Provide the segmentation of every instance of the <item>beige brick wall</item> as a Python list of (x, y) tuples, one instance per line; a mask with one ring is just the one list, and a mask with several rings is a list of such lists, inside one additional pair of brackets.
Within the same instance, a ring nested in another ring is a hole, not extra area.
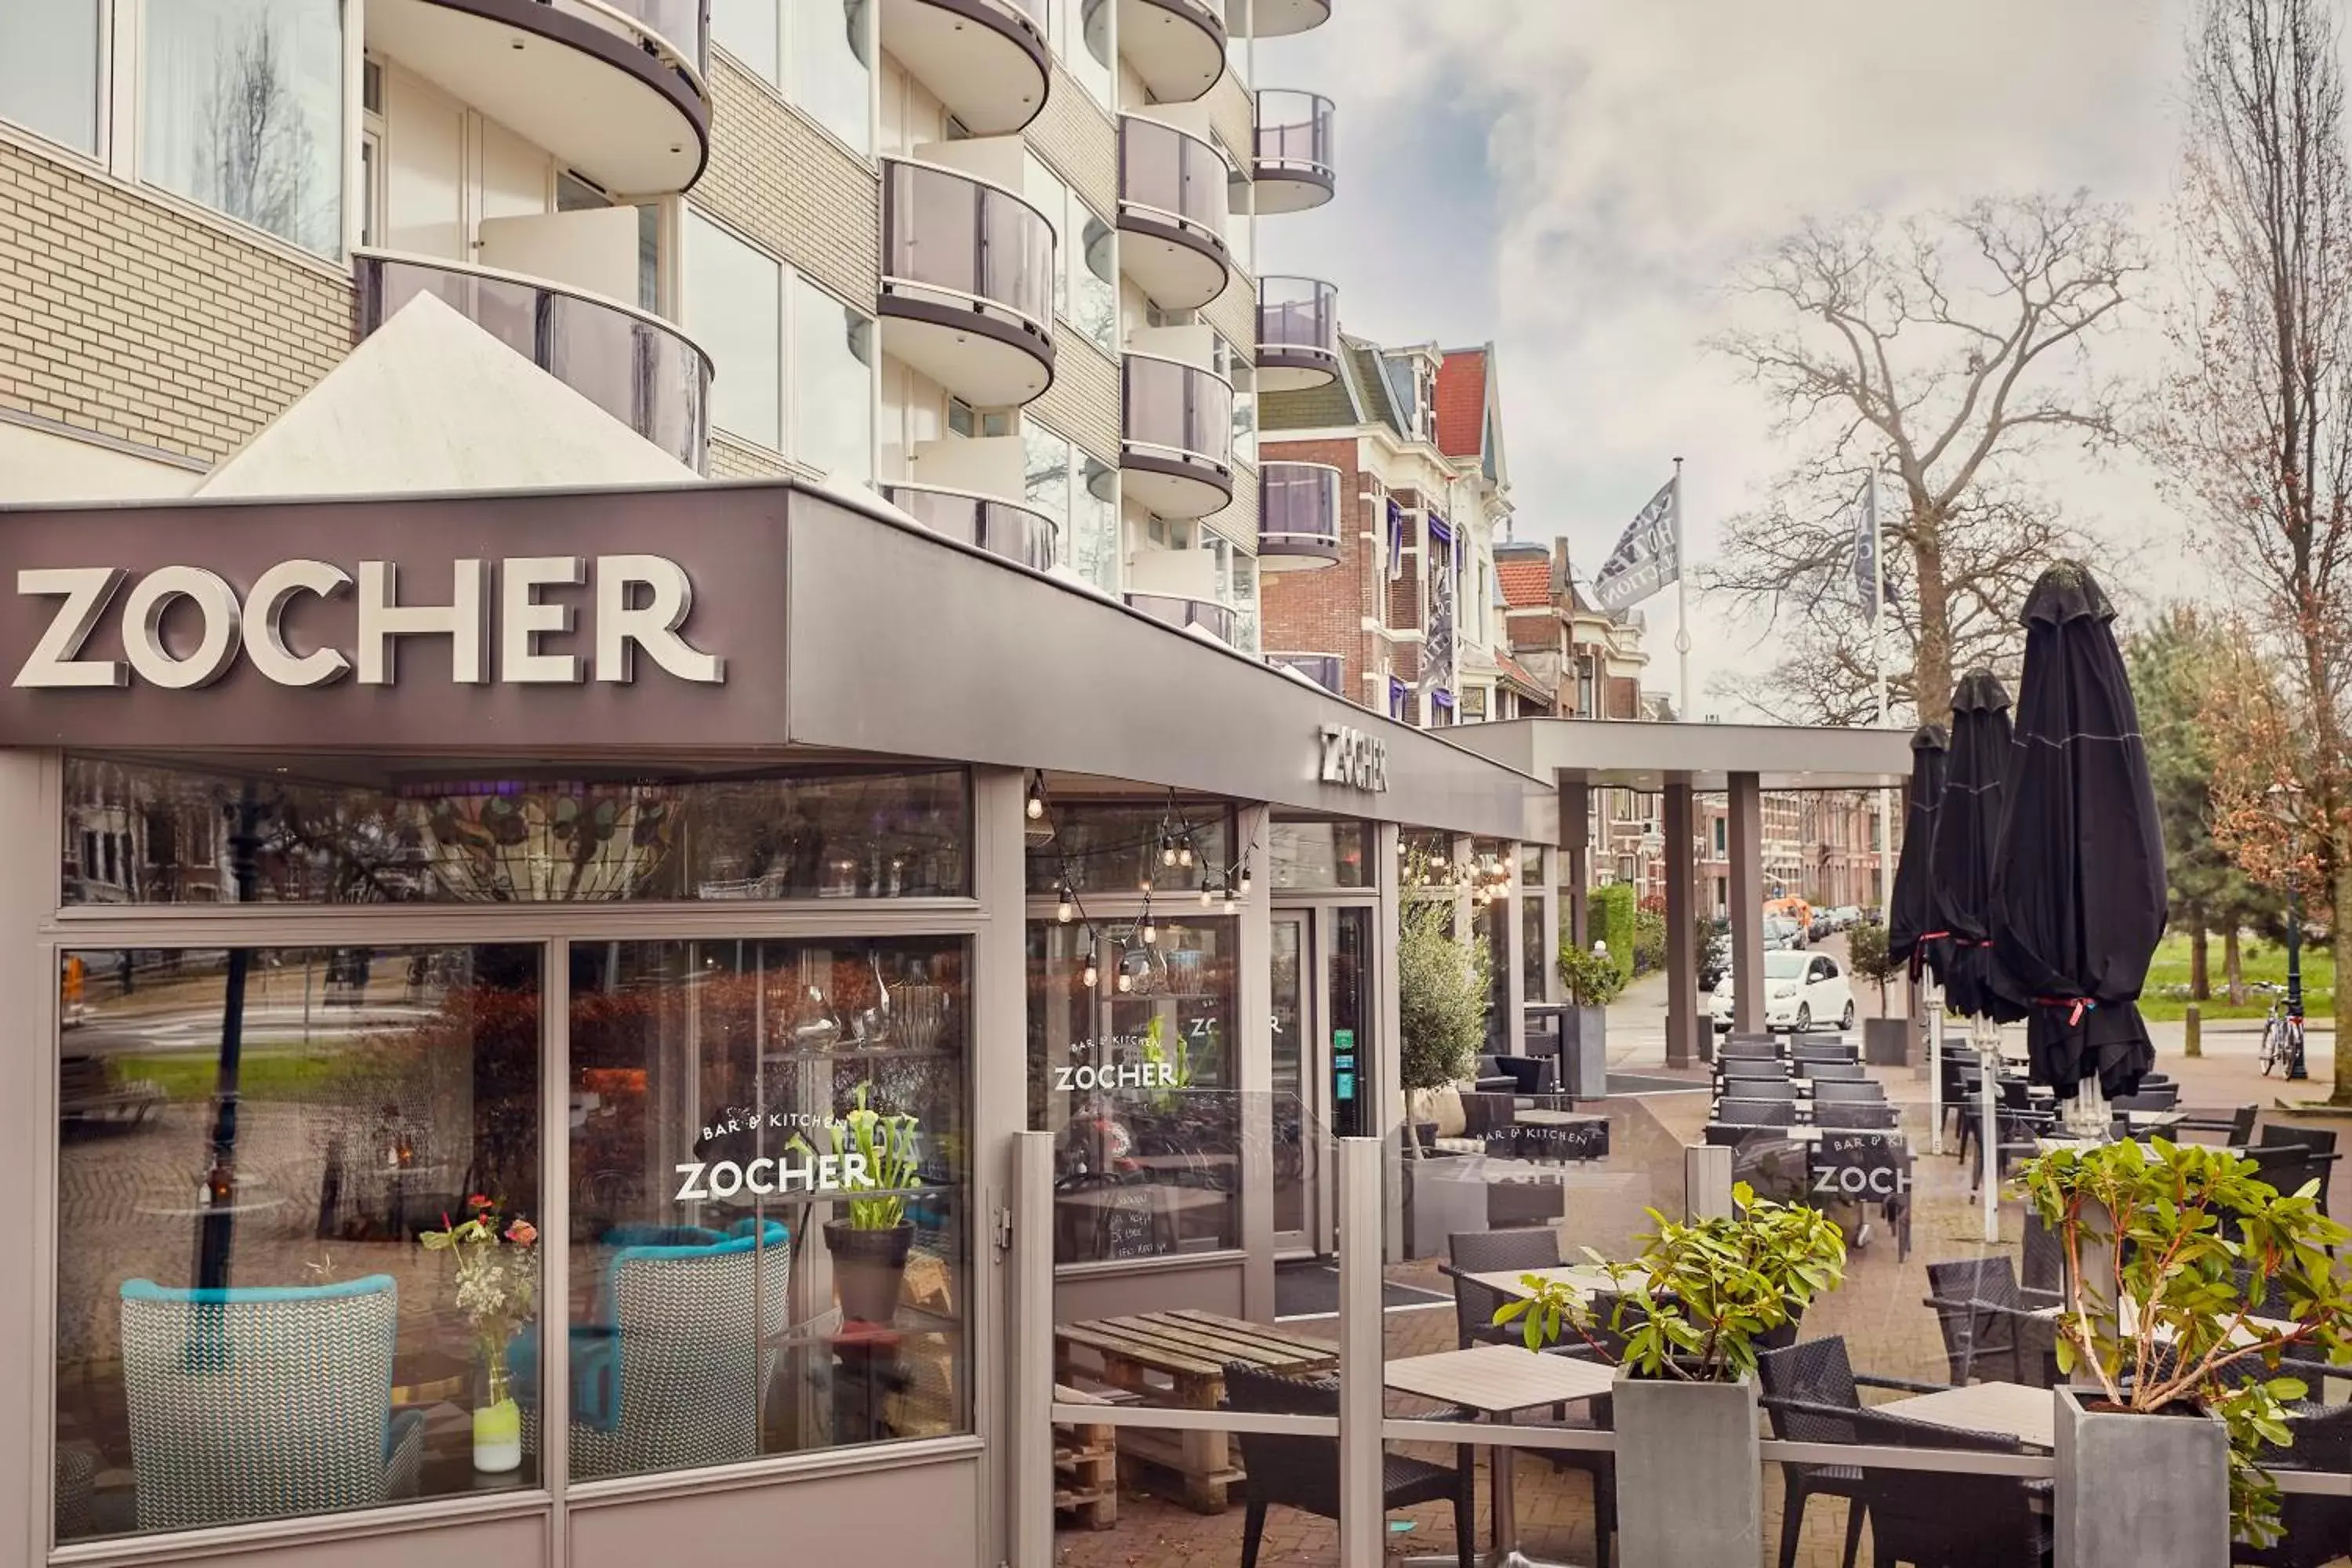
[(713, 92), (712, 146), (708, 168), (688, 199), (862, 310), (872, 310), (877, 296), (879, 238), (878, 175), (874, 165), (856, 156), (783, 102), (766, 84), (723, 56), (713, 53), (709, 76)]
[(1084, 449), (1114, 466), (1118, 462), (1120, 436), (1121, 390), (1118, 366), (1090, 340), (1066, 324), (1057, 324), (1055, 334), (1055, 373), (1052, 387), (1025, 409), (1028, 415), (1076, 442)]
[(1083, 86), (1055, 63), (1046, 105), (1024, 133), (1038, 154), (1057, 170), (1076, 192), (1107, 218), (1116, 219), (1118, 191), (1118, 143), (1115, 122)]
[(1248, 275), (1234, 268), (1228, 286), (1219, 297), (1197, 313), (1200, 320), (1220, 331), (1234, 344), (1246, 364), (1254, 358), (1256, 344), (1255, 283)]
[(1223, 75), (1203, 100), (1209, 112), (1211, 124), (1230, 153), (1242, 163), (1244, 174), (1249, 173), (1254, 156), (1255, 130), (1254, 96), (1230, 69)]
[(778, 455), (737, 441), (722, 433), (714, 431), (709, 443), (708, 474), (711, 479), (737, 479), (775, 478), (788, 473), (788, 467)]
[(0, 404), (87, 430), (212, 462), (234, 450), (317, 381), (350, 347), (353, 321), (352, 284), (30, 150), (0, 142)]

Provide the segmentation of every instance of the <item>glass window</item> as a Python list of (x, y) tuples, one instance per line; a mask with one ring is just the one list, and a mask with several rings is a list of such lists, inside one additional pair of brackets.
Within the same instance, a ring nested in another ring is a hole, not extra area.
[(1033, 153), (1025, 154), (1024, 193), (1053, 224), (1056, 234), (1055, 304), (1057, 314), (1113, 357), (1118, 353), (1118, 308), (1116, 231), (1077, 197), (1048, 165)]
[(960, 769), (592, 780), (507, 773), (404, 776), (375, 788), (272, 774), (252, 779), (79, 756), (67, 759), (62, 900), (68, 904), (636, 902), (968, 896), (971, 820), (966, 777)]
[(721, 940), (577, 943), (571, 951), (572, 1471), (578, 1479), (707, 1467), (790, 1452), (969, 1431), (968, 949), (961, 938)]
[(711, 39), (772, 86), (782, 86), (782, 29), (778, 0), (709, 0), (709, 28)]
[(1328, 821), (1275, 822), (1270, 825), (1268, 850), (1269, 875), (1272, 886), (1277, 889), (1370, 887), (1369, 859), (1371, 838), (1368, 826), (1359, 821)]
[(1112, 0), (1051, 0), (1054, 19), (1048, 32), (1052, 46), (1063, 64), (1105, 110), (1115, 110), (1115, 48), (1111, 27), (1117, 8)]
[(783, 355), (782, 264), (697, 214), (689, 214), (686, 248), (687, 293), (683, 324), (712, 357), (711, 417), (716, 427), (773, 450), (783, 450), (782, 395)]
[(146, 7), (140, 168), (150, 181), (323, 256), (340, 255), (341, 246), (343, 50), (341, 0), (175, 0)]
[(1521, 921), (1520, 932), (1523, 993), (1528, 1002), (1540, 1002), (1544, 997), (1548, 969), (1556, 957), (1544, 921), (1545, 902), (1539, 891), (1525, 892), (1520, 899)]
[(871, 19), (868, 0), (786, 0), (792, 17), (792, 100), (819, 123), (861, 154), (872, 152), (872, 113)]
[(1237, 1089), (1236, 920), (1213, 917), (1159, 921), (1148, 944), (1132, 921), (1110, 928), (1035, 920), (1028, 928), (1030, 1127), (1054, 1134), (1055, 1142), (1055, 1262), (1108, 1261), (1218, 1250), (1239, 1246), (1240, 1116)]
[(1024, 500), (1054, 520), (1062, 529), (1062, 559), (1076, 574), (1108, 593), (1118, 592), (1120, 563), (1118, 469), (1084, 453), (1063, 436), (1025, 419), (1022, 430), (1024, 457)]
[(793, 457), (824, 472), (861, 483), (870, 483), (874, 470), (874, 322), (803, 279), (796, 282), (793, 401), (796, 428)]
[(505, 944), (393, 948), (82, 951), (64, 958), (58, 1212), (57, 1421), (59, 1542), (333, 1512), (539, 1480), (523, 1411), (535, 1407), (541, 949)]
[(0, 8), (0, 116), (59, 143), (88, 153), (96, 153), (100, 96), (100, 0), (42, 0)]
[[(1139, 894), (1148, 880), (1160, 893), (1176, 889), (1190, 897), (1210, 882), (1221, 889), (1233, 863), (1234, 829), (1230, 809), (1218, 802), (1179, 802), (1167, 805), (1053, 803), (1047, 812), (1054, 837), (1027, 851), (1027, 885), (1032, 893), (1051, 895), (1066, 885), (1080, 893)], [(1177, 865), (1165, 864), (1171, 849), (1179, 855)]]

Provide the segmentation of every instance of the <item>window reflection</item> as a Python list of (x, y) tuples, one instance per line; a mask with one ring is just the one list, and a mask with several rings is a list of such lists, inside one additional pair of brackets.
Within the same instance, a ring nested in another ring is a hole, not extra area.
[[(1144, 805), (1080, 803), (1054, 805), (1047, 813), (1054, 837), (1028, 850), (1027, 884), (1031, 893), (1053, 894), (1066, 885), (1079, 893), (1141, 893), (1147, 881), (1160, 895), (1193, 897), (1205, 887), (1222, 891), (1234, 858), (1232, 811), (1221, 804), (1197, 802)], [(1183, 858), (1173, 867), (1164, 862), (1171, 849)]]

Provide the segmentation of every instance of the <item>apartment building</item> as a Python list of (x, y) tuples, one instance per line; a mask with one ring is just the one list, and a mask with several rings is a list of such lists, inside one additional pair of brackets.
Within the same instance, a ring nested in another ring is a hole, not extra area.
[(1362, 706), (1425, 729), (1552, 711), (1551, 694), (1510, 655), (1496, 566), (1496, 539), (1507, 528), (1511, 510), (1495, 346), (1446, 350), (1430, 342), (1389, 348), (1341, 332), (1332, 377), (1318, 388), (1266, 389), (1261, 395), (1259, 444), (1268, 505), (1313, 521), (1301, 526), (1329, 544), (1316, 557), (1323, 570), (1276, 572), (1271, 551), (1262, 558), (1263, 648), (1268, 658)]

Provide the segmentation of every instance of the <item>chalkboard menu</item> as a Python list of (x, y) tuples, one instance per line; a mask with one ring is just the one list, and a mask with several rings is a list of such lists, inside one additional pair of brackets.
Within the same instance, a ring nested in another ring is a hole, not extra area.
[(1105, 1191), (1104, 1200), (1102, 1256), (1109, 1260), (1155, 1257), (1167, 1250), (1167, 1239), (1162, 1227), (1159, 1191), (1152, 1185), (1137, 1184), (1113, 1186)]

